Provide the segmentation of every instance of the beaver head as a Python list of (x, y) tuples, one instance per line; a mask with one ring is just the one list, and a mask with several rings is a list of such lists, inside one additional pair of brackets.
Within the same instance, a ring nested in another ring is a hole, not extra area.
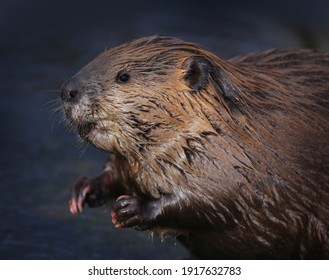
[[(154, 36), (140, 39), (105, 52), (99, 56), (63, 85), (61, 96), (66, 114), (71, 123), (77, 126), (79, 134), (82, 138), (88, 140), (97, 147), (106, 151), (139, 157), (144, 152), (160, 144), (162, 151), (172, 145), (174, 141), (180, 141), (181, 136), (204, 134), (217, 134), (220, 128), (211, 122), (207, 116), (211, 114), (208, 109), (214, 97), (228, 109), (223, 99), (232, 96), (234, 89), (214, 67), (211, 62), (214, 57), (194, 44), (184, 42), (178, 39)], [(211, 86), (210, 80), (216, 76), (216, 81), (221, 77), (221, 84), (215, 88), (221, 96), (210, 96), (213, 91), (206, 89)]]

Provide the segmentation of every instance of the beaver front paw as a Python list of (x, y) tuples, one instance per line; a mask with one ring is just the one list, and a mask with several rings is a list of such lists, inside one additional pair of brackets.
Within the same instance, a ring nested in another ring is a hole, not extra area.
[(69, 204), (70, 208), (70, 212), (74, 215), (76, 215), (82, 212), (85, 202), (90, 207), (98, 207), (104, 205), (108, 199), (109, 193), (109, 187), (108, 182), (104, 179), (105, 174), (100, 176), (93, 179), (85, 177), (80, 178), (77, 182), (72, 189), (70, 196)]
[(132, 196), (122, 195), (117, 200), (113, 207), (111, 214), (112, 214), (112, 221), (116, 228), (122, 228), (131, 227), (137, 230), (146, 230), (147, 228), (146, 222), (142, 215), (142, 203), (140, 199), (136, 197)]

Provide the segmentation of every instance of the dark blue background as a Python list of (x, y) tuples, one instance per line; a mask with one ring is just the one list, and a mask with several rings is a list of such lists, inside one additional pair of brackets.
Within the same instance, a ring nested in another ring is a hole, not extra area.
[(105, 154), (95, 150), (91, 146), (78, 144), (74, 134), (66, 131), (64, 124), (60, 124), (57, 115), (52, 113), (52, 100), (58, 99), (61, 84), (90, 60), (105, 49), (144, 35), (161, 34), (176, 36), (197, 42), (223, 58), (269, 48), (308, 47), (329, 51), (329, 1), (226, 1), (115, 1), (33, 1), (13, 0), (0, 2), (0, 12), (0, 186), (0, 259), (180, 259), (189, 257), (188, 252), (172, 238), (162, 243), (156, 238), (150, 240), (146, 233), (132, 230), (116, 230), (111, 223), (107, 209), (87, 209), (82, 216), (72, 217), (68, 210), (68, 192), (76, 177), (83, 174), (92, 176), (97, 174), (106, 158)]

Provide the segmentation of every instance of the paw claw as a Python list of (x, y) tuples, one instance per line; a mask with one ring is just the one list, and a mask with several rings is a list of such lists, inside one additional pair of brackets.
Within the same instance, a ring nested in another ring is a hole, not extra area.
[(123, 195), (119, 196), (116, 200), (117, 203), (119, 200), (130, 198), (129, 197), (128, 195), (127, 195)]
[(110, 196), (110, 191), (112, 186), (111, 175), (106, 173), (102, 173), (101, 175), (93, 179), (85, 177), (81, 177), (76, 183), (71, 192), (69, 205), (70, 207), (70, 212), (75, 215), (82, 213), (85, 203), (90, 207), (98, 207), (104, 205)]
[(116, 225), (118, 221), (116, 215), (116, 214), (112, 209), (111, 214), (112, 218), (112, 222), (115, 226)]
[(125, 195), (118, 197), (114, 206), (111, 213), (112, 217), (112, 221), (114, 224), (116, 228), (134, 227), (138, 226), (137, 227), (141, 226), (143, 219), (141, 215), (140, 202), (136, 197), (132, 197)]
[(70, 200), (69, 203), (69, 207), (71, 214), (76, 215), (77, 213), (76, 203), (74, 201)]

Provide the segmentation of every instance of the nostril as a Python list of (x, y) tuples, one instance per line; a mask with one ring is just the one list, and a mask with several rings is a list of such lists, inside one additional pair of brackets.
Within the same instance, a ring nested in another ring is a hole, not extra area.
[(90, 83), (86, 83), (75, 77), (75, 78), (71, 79), (63, 84), (61, 90), (61, 98), (63, 102), (79, 102), (83, 95), (87, 98), (91, 96), (93, 96), (101, 92), (101, 88), (98, 84)]
[(79, 90), (78, 90), (76, 85), (71, 81), (64, 83), (61, 90), (61, 98), (63, 101), (70, 102), (75, 102), (79, 100), (80, 95), (81, 95)]
[(80, 93), (76, 90), (73, 90), (68, 92), (68, 97), (70, 101), (74, 101), (78, 98), (79, 94)]

